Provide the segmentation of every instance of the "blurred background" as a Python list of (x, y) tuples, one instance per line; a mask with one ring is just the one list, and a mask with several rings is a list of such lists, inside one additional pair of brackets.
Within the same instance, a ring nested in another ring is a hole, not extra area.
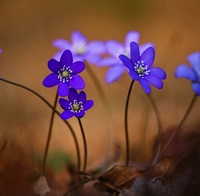
[[(192, 98), (191, 83), (186, 80), (174, 78), (174, 71), (179, 64), (189, 64), (185, 58), (190, 54), (200, 50), (200, 27), (199, 23), (200, 15), (199, 9), (200, 5), (200, 0), (161, 0), (100, 0), (50, 0), (46, 1), (32, 0), (0, 0), (0, 47), (3, 51), (0, 55), (0, 77), (28, 86), (43, 96), (53, 105), (56, 88), (48, 89), (42, 86), (42, 81), (50, 72), (47, 67), (47, 62), (58, 50), (51, 44), (55, 39), (62, 38), (71, 40), (71, 34), (75, 29), (81, 32), (87, 37), (89, 41), (96, 40), (106, 41), (110, 39), (123, 42), (127, 33), (132, 30), (138, 31), (140, 35), (140, 44), (151, 42), (155, 44), (156, 52), (155, 66), (163, 68), (167, 74), (167, 78), (164, 82), (164, 88), (160, 90), (153, 88), (152, 95), (161, 114), (162, 125), (164, 130), (168, 127), (179, 123), (183, 116)], [(0, 87), (0, 137), (2, 145), (6, 141), (6, 147), (1, 149), (7, 153), (1, 152), (3, 157), (10, 160), (17, 159), (24, 153), (30, 158), (35, 151), (43, 155), (50, 120), (51, 110), (40, 100), (29, 92), (14, 86), (1, 82)], [(127, 72), (115, 83), (107, 85), (104, 79), (108, 67), (98, 68), (92, 65), (93, 69), (101, 82), (107, 96), (111, 112), (110, 123), (112, 130), (108, 130), (107, 117), (94, 85), (86, 72), (81, 74), (86, 81), (86, 91), (89, 99), (94, 99), (95, 105), (82, 120), (88, 144), (88, 163), (90, 168), (99, 166), (103, 163), (109, 146), (109, 157), (119, 153), (120, 157), (116, 162), (123, 163), (125, 155), (124, 118), (124, 110), (126, 97), (131, 80)], [(146, 160), (150, 159), (153, 139), (157, 133), (156, 118), (149, 101), (139, 84), (135, 83), (130, 101), (129, 118), (130, 141), (132, 149), (131, 154), (132, 160)], [(56, 115), (50, 148), (51, 152), (58, 150), (68, 153), (75, 161), (75, 147), (70, 133), (68, 129), (58, 116)], [(185, 123), (185, 129), (199, 122), (199, 100)], [(83, 149), (79, 126), (76, 119), (72, 117), (69, 121), (74, 128), (79, 140), (81, 149)], [(120, 146), (120, 150), (116, 150), (116, 146)], [(57, 110), (62, 111), (59, 106)], [(143, 156), (139, 156), (142, 151)]]

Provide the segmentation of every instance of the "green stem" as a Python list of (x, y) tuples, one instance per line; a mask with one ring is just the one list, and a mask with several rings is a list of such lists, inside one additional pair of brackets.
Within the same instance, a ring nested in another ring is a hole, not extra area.
[(86, 69), (94, 84), (96, 88), (100, 98), (103, 106), (104, 107), (105, 115), (108, 117), (106, 117), (108, 128), (108, 132), (109, 136), (108, 139), (108, 143), (107, 152), (105, 158), (105, 165), (107, 165), (109, 158), (109, 151), (111, 147), (112, 141), (112, 133), (111, 129), (112, 131), (111, 124), (112, 120), (111, 119), (111, 114), (110, 107), (108, 103), (108, 101), (106, 97), (106, 95), (99, 80), (98, 79), (98, 78), (92, 69), (91, 69), (89, 64), (87, 64), (86, 67)]
[(80, 118), (78, 118), (78, 120), (81, 131), (83, 139), (84, 147), (84, 161), (83, 172), (87, 171), (86, 170), (87, 164), (87, 147), (86, 138), (84, 132), (84, 131)]
[(49, 147), (51, 138), (53, 126), (54, 119), (55, 113), (56, 108), (58, 100), (58, 94), (56, 91), (55, 101), (54, 99), (54, 104), (51, 116), (49, 127), (48, 135), (46, 144), (45, 151), (43, 159), (43, 164), (42, 173), (45, 177), (46, 167), (46, 163)]
[[(46, 99), (39, 94), (33, 90), (25, 86), (8, 80), (1, 78), (0, 79), (0, 80), (7, 83), (24, 89), (30, 92), (35, 95), (39, 98), (45, 103), (53, 110), (54, 110), (57, 115), (60, 116), (60, 114), (57, 110), (56, 111), (53, 107)], [(68, 127), (72, 134), (75, 144), (77, 156), (77, 167), (79, 171), (80, 169), (80, 149), (79, 147), (77, 138), (73, 129), (69, 122), (63, 120), (63, 121)]]
[(188, 116), (191, 111), (191, 109), (192, 109), (195, 102), (198, 96), (199, 95), (195, 94), (194, 95), (190, 104), (185, 114), (180, 122), (178, 126), (175, 130), (173, 134), (172, 134), (170, 138), (162, 150), (160, 154), (160, 157), (168, 147), (170, 143), (171, 143), (175, 136), (180, 130), (184, 122)]
[(126, 166), (130, 165), (129, 164), (129, 143), (128, 128), (128, 108), (130, 96), (133, 84), (134, 84), (134, 80), (133, 79), (130, 85), (127, 97), (125, 108), (125, 115), (124, 120), (125, 128), (125, 132), (126, 148)]

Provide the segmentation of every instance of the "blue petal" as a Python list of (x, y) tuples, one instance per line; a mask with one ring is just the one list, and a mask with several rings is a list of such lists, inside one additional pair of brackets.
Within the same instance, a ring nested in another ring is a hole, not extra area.
[(62, 55), (60, 61), (62, 64), (63, 65), (70, 66), (72, 64), (73, 60), (72, 54), (70, 50), (65, 50)]
[(193, 83), (192, 86), (193, 91), (198, 95), (200, 96), (200, 83)]
[(197, 74), (200, 74), (200, 52), (196, 52), (188, 56), (188, 58), (187, 58), (190, 63), (195, 71), (196, 71)]
[(52, 72), (57, 73), (58, 73), (58, 70), (59, 72), (61, 68), (62, 68), (60, 64), (57, 60), (53, 59), (50, 59), (48, 62), (48, 67)]
[(147, 48), (152, 47), (154, 48), (154, 45), (151, 43), (147, 43), (143, 44), (139, 46), (140, 54), (142, 54)]
[(86, 43), (87, 41), (86, 37), (78, 31), (74, 31), (72, 34), (71, 40), (72, 38), (72, 43), (76, 45), (77, 44), (81, 44), (79, 43), (83, 44), (81, 43)]
[(49, 74), (43, 81), (43, 84), (44, 86), (49, 88), (55, 86), (60, 83), (59, 79), (58, 78), (58, 74), (53, 73)]
[(82, 72), (85, 68), (85, 64), (83, 62), (79, 61), (75, 62), (70, 66), (70, 69), (74, 72), (72, 73), (77, 73), (75, 74)]
[(140, 36), (139, 32), (135, 31), (131, 31), (127, 33), (125, 41), (125, 47), (130, 47), (130, 43), (133, 42), (134, 42), (138, 43), (139, 41)]
[(94, 101), (92, 100), (86, 100), (88, 101), (84, 102), (83, 107), (85, 111), (88, 110), (94, 105)]
[(81, 79), (83, 78), (78, 75), (72, 75), (72, 77), (69, 81), (69, 85), (73, 88), (78, 89), (76, 90), (81, 90), (85, 87), (85, 83), (83, 79)]
[(183, 77), (188, 79), (192, 81), (194, 81), (198, 80), (198, 78), (196, 74), (193, 69), (190, 68), (183, 64), (183, 65), (178, 66), (175, 72), (175, 77), (180, 78), (178, 77)]
[(78, 101), (81, 101), (83, 104), (86, 100), (86, 93), (83, 91), (81, 91), (78, 96)]
[(63, 53), (63, 51), (60, 51), (56, 53), (55, 54), (53, 58), (58, 61), (60, 61), (60, 59)]
[(63, 120), (66, 120), (74, 116), (74, 113), (69, 110), (66, 110), (62, 112), (61, 115), (60, 115)]
[(110, 57), (109, 57), (102, 59), (98, 64), (98, 66), (110, 66), (115, 64), (118, 63), (118, 59), (116, 58)]
[(150, 94), (151, 93), (151, 89), (150, 85), (148, 81), (142, 78), (140, 78), (139, 81), (140, 84), (146, 93), (146, 94)]
[(139, 78), (139, 76), (137, 72), (133, 70), (129, 72), (129, 74), (133, 80), (138, 80)]
[(68, 98), (71, 103), (72, 101), (73, 103), (73, 101), (78, 99), (78, 91), (77, 93), (76, 89), (72, 88), (69, 89)]
[(92, 64), (94, 64), (94, 65), (98, 66), (101, 59), (102, 58), (98, 55), (92, 54), (93, 53), (89, 54), (88, 53), (85, 57), (85, 60)]
[(123, 65), (119, 64), (118, 64), (114, 66), (113, 67), (112, 65), (106, 74), (106, 83), (110, 83), (114, 82), (119, 79), (126, 69)]
[(150, 47), (146, 49), (142, 54), (140, 60), (145, 62), (145, 65), (151, 66), (153, 64), (155, 56), (155, 52), (154, 48)]
[(111, 55), (117, 58), (118, 58), (118, 56), (124, 52), (124, 47), (121, 43), (114, 41), (110, 41), (112, 40), (108, 41), (107, 41), (106, 45), (107, 49), (107, 52)]
[(106, 52), (106, 47), (104, 42), (98, 41), (93, 41), (89, 43), (87, 47), (87, 51), (90, 53), (95, 54), (102, 54)]
[(164, 80), (162, 79), (166, 79), (166, 74), (164, 70), (160, 68), (154, 67), (150, 69), (150, 74), (156, 76), (158, 78)]
[(85, 112), (83, 110), (77, 113), (75, 113), (75, 116), (78, 118), (82, 118), (85, 114)]
[(58, 86), (58, 92), (59, 96), (60, 96), (64, 97), (68, 95), (69, 90), (69, 86), (67, 82), (63, 83), (64, 82), (60, 82)]
[(130, 52), (131, 60), (133, 64), (134, 66), (136, 62), (137, 63), (140, 59), (140, 53), (138, 44), (134, 42), (131, 42), (130, 47)]
[(150, 75), (145, 76), (145, 79), (157, 88), (161, 89), (163, 87), (163, 83), (162, 80), (161, 80), (153, 75), (149, 74)]
[(129, 70), (133, 70), (134, 68), (134, 66), (131, 60), (126, 56), (122, 54), (118, 56), (120, 57), (119, 58), (122, 62)]
[(57, 47), (58, 48), (63, 51), (67, 49), (71, 50), (71, 44), (67, 41), (64, 39), (58, 39), (53, 42), (53, 46)]
[(59, 103), (62, 108), (67, 110), (69, 107), (69, 103), (71, 103), (67, 100), (63, 98), (60, 98), (59, 101)]

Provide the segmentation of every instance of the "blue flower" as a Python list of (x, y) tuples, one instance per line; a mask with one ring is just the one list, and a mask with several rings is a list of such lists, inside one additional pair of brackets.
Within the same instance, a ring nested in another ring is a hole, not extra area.
[[(139, 42), (139, 38), (140, 36), (138, 32), (134, 31), (130, 31), (126, 36), (124, 45), (119, 42), (111, 40), (106, 42), (107, 53), (111, 56), (102, 60), (99, 64), (101, 66), (110, 66), (110, 68), (106, 74), (105, 78), (106, 82), (106, 83), (110, 83), (114, 82), (119, 79), (122, 75), (127, 69), (119, 59), (120, 58), (118, 58), (120, 54), (123, 54), (129, 57), (130, 51), (130, 43), (134, 41), (134, 42), (138, 43)], [(151, 46), (153, 47), (153, 44), (149, 43), (148, 43), (141, 45), (139, 48), (141, 53), (147, 48)]]
[(60, 98), (59, 101), (60, 105), (64, 110), (61, 114), (61, 118), (64, 120), (68, 119), (74, 116), (78, 118), (80, 118), (84, 116), (85, 115), (85, 111), (90, 109), (94, 104), (93, 100), (86, 100), (86, 95), (84, 91), (82, 91), (78, 94), (76, 90), (74, 88), (70, 88), (69, 90), (68, 99), (70, 100), (63, 99), (65, 98)]
[(147, 94), (151, 93), (151, 89), (150, 84), (151, 84), (157, 88), (161, 89), (163, 87), (163, 83), (162, 80), (167, 78), (166, 77), (166, 73), (161, 68), (153, 67), (153, 64), (155, 56), (155, 51), (153, 47), (151, 47), (147, 48), (140, 56), (140, 52), (138, 44), (134, 42), (131, 42), (130, 47), (130, 59), (125, 55), (122, 54), (118, 57), (129, 70), (129, 74), (133, 80), (137, 80)]
[(192, 88), (195, 93), (200, 96), (200, 52), (195, 52), (188, 56), (187, 59), (190, 63), (191, 64), (191, 68), (187, 66), (184, 64), (178, 66), (175, 72), (175, 76), (178, 78), (183, 77), (192, 81)]
[(65, 50), (62, 55), (59, 63), (56, 59), (52, 59), (48, 61), (48, 68), (54, 73), (49, 74), (43, 81), (43, 85), (46, 87), (52, 87), (58, 85), (58, 94), (63, 97), (68, 95), (69, 88), (71, 85), (71, 87), (76, 89), (81, 90), (85, 87), (85, 83), (83, 79), (78, 75), (77, 74), (81, 72), (85, 69), (85, 65), (83, 62), (79, 61), (73, 63), (73, 59), (72, 54), (70, 50)]
[(94, 41), (88, 42), (87, 38), (84, 35), (77, 31), (72, 32), (71, 43), (69, 41), (62, 39), (58, 39), (53, 42), (53, 45), (59, 49), (60, 49), (60, 51), (56, 53), (54, 57), (55, 59), (59, 59), (63, 51), (67, 49), (71, 50), (75, 61), (86, 61), (93, 64), (97, 65), (101, 58), (101, 55), (105, 53), (105, 45), (103, 42), (99, 41)]

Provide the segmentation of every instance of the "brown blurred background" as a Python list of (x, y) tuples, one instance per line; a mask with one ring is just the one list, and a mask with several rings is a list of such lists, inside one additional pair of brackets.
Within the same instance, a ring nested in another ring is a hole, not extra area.
[[(148, 42), (154, 43), (156, 47), (156, 56), (155, 65), (163, 68), (167, 73), (167, 78), (164, 82), (164, 87), (161, 91), (153, 88), (152, 95), (156, 102), (160, 112), (163, 128), (178, 124), (187, 108), (193, 95), (190, 82), (183, 79), (175, 79), (173, 75), (177, 65), (187, 62), (186, 57), (193, 52), (200, 50), (200, 27), (199, 23), (200, 15), (199, 9), (200, 5), (200, 0), (150, 0), (76, 0), (50, 0), (46, 1), (32, 0), (0, 0), (0, 47), (3, 51), (0, 57), (0, 77), (5, 78), (30, 87), (42, 95), (53, 104), (56, 88), (48, 89), (42, 86), (43, 78), (50, 72), (47, 67), (47, 61), (52, 58), (57, 49), (52, 46), (52, 42), (58, 38), (70, 39), (73, 30), (80, 30), (89, 40), (100, 40), (104, 41), (111, 39), (123, 42), (127, 33), (131, 30), (140, 31), (140, 44)], [(1, 82), (0, 87), (0, 132), (1, 142), (7, 141), (6, 151), (12, 154), (6, 153), (7, 158), (14, 159), (20, 156), (18, 152), (22, 149), (30, 156), (35, 150), (43, 153), (46, 140), (51, 111), (43, 102), (27, 91)], [(132, 156), (135, 160), (135, 155), (138, 150), (151, 152), (153, 138), (157, 133), (157, 127), (155, 117), (146, 95), (138, 84), (134, 84), (130, 105), (129, 116), (130, 141), (133, 148)], [(89, 99), (95, 99), (95, 105), (82, 120), (88, 144), (88, 161), (90, 166), (97, 166), (103, 162), (108, 144), (109, 138), (104, 111), (94, 85), (86, 72), (82, 74), (86, 81), (86, 90)], [(108, 68), (98, 68), (92, 66), (103, 86), (109, 102), (112, 115), (112, 138), (110, 155), (114, 153), (115, 143), (120, 144), (122, 148), (121, 162), (124, 157), (124, 107), (129, 85), (131, 81), (127, 73), (115, 84), (106, 85), (103, 79)], [(75, 151), (71, 135), (64, 123), (56, 115), (50, 150), (60, 149), (73, 155)], [(199, 101), (185, 124), (186, 128), (199, 121)], [(69, 120), (78, 136), (81, 147), (82, 143), (78, 121), (74, 118)], [(146, 128), (146, 135), (144, 139), (145, 124)], [(140, 148), (145, 143), (145, 149)]]

